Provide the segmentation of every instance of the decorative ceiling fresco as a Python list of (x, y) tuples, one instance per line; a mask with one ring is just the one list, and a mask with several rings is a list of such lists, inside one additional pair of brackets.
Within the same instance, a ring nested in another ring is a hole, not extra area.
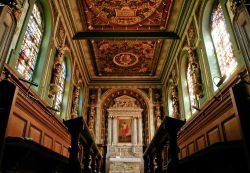
[[(134, 31), (141, 30), (139, 31), (165, 30), (167, 25), (172, 3), (172, 0), (81, 0), (82, 4), (82, 9), (83, 19), (86, 26), (87, 30), (92, 31)], [(156, 73), (163, 42), (163, 40), (156, 39), (154, 40), (89, 40), (89, 45), (91, 54), (91, 63), (95, 72), (95, 75), (100, 76), (146, 76), (153, 77)]]
[(170, 12), (172, 3), (172, 0), (82, 0), (83, 7), (82, 12), (83, 10), (85, 18), (87, 25), (88, 30), (162, 30), (166, 29), (166, 27)]
[(158, 60), (159, 55), (159, 51), (162, 45), (162, 41), (150, 40), (119, 40), (115, 41), (105, 40), (100, 41), (92, 41), (92, 48), (95, 59), (93, 59), (94, 66), (96, 67), (96, 74), (99, 75), (123, 75), (121, 76), (128, 75), (139, 75), (137, 76), (143, 75), (147, 76), (148, 75), (154, 75)]

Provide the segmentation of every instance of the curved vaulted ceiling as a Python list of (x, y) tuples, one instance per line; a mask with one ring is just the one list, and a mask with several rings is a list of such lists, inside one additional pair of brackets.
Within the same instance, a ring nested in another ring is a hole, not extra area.
[[(151, 0), (75, 0), (75, 2), (70, 1), (69, 5), (71, 6), (70, 11), (74, 23), (76, 28), (73, 34), (79, 45), (83, 56), (83, 62), (86, 68), (86, 73), (90, 83), (107, 82), (127, 82), (134, 83), (138, 82), (155, 83), (160, 83), (164, 72), (164, 67), (166, 64), (169, 51), (171, 44), (176, 40), (168, 39), (163, 33), (173, 32), (178, 34), (176, 29), (178, 17), (183, 5), (183, 0)], [(83, 35), (80, 39), (76, 35), (83, 31)], [(119, 31), (124, 35), (119, 38)], [(108, 38), (104, 36), (108, 34)], [(126, 33), (128, 38), (126, 40)], [(140, 37), (135, 36), (140, 35)]]

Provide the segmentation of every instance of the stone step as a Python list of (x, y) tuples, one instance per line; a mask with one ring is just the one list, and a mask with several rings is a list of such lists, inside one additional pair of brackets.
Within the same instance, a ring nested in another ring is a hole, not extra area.
[(109, 173), (142, 173), (143, 171), (143, 163), (139, 163), (123, 162), (110, 162), (110, 168)]

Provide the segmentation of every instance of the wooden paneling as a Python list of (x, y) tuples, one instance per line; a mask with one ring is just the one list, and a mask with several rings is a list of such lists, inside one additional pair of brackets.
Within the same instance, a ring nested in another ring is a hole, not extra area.
[(227, 141), (240, 140), (242, 137), (241, 136), (239, 124), (237, 118), (234, 116), (230, 117), (232, 118), (226, 120), (222, 125), (223, 131), (225, 135), (225, 137)]
[(206, 143), (205, 138), (206, 137), (202, 136), (200, 137), (196, 140), (197, 146), (197, 150), (200, 150), (205, 148), (206, 147)]
[(51, 149), (52, 149), (53, 145), (53, 141), (52, 137), (48, 136), (50, 135), (45, 134), (44, 136), (44, 140), (43, 145), (48, 148)]
[[(66, 128), (61, 119), (60, 119), (52, 112), (46, 108), (47, 106), (37, 95), (30, 90), (29, 93), (33, 97), (37, 99), (35, 102), (33, 98), (27, 97), (27, 93), (28, 86), (24, 83), (20, 82), (20, 81), (6, 64), (5, 69), (10, 71), (12, 78), (8, 79), (13, 81), (9, 83), (13, 83), (16, 85), (16, 89), (12, 93), (15, 99), (10, 103), (10, 112), (8, 115), (8, 121), (6, 127), (5, 137), (11, 136), (14, 137), (26, 137), (30, 138), (35, 142), (57, 152), (66, 156), (68, 156), (68, 152), (67, 149), (70, 145), (70, 136)], [(66, 147), (62, 153), (62, 146)], [(8, 90), (8, 88), (5, 89)]]
[(27, 127), (27, 120), (26, 120), (15, 114), (13, 114), (12, 118), (11, 116), (11, 121), (10, 121), (8, 126), (7, 131), (8, 136), (12, 136), (23, 137), (25, 136), (25, 132)]
[(193, 141), (192, 143), (191, 143), (187, 146), (188, 148), (188, 154), (190, 155), (194, 153), (195, 151), (195, 146)]
[(229, 91), (230, 85), (232, 85), (233, 81), (230, 82), (216, 96), (223, 98), (223, 99), (219, 101), (215, 99), (211, 99), (194, 117), (183, 126), (182, 130), (179, 134), (178, 139), (178, 144), (181, 149), (180, 152), (181, 159), (182, 159), (194, 153), (219, 142), (226, 142), (231, 141), (242, 140), (242, 132), (239, 120), (236, 111), (233, 106), (233, 99)]
[(181, 158), (183, 158), (187, 156), (187, 152), (186, 147), (185, 147), (181, 149)]
[(68, 153), (68, 148), (64, 146), (63, 145), (62, 155), (66, 157), (68, 157), (69, 151)]
[(41, 130), (40, 130), (34, 126), (32, 124), (29, 129), (29, 135), (28, 136), (34, 141), (40, 144), (41, 142), (42, 134)]
[(55, 146), (54, 144), (55, 148), (54, 146), (54, 151), (61, 154), (62, 148), (62, 144), (57, 141), (55, 141)]
[(219, 129), (218, 127), (217, 127), (213, 129), (207, 133), (208, 138), (208, 142), (211, 146), (213, 144), (221, 141)]

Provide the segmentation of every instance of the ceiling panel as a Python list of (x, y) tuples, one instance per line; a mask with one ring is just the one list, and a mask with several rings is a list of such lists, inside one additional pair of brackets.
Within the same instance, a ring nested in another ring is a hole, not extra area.
[[(168, 39), (178, 39), (178, 35), (173, 31), (176, 25), (171, 18), (179, 14), (172, 15), (171, 11), (174, 11), (179, 8), (183, 1), (165, 0), (80, 0), (80, 15), (82, 18), (82, 23), (85, 29), (75, 34), (74, 39), (77, 40), (82, 40), (82, 50), (84, 50), (84, 60), (91, 80), (96, 82), (103, 81), (135, 81), (135, 82), (148, 80), (154, 82), (159, 81), (163, 70), (171, 41)], [(170, 26), (168, 22), (172, 23)]]
[(82, 0), (82, 10), (84, 14), (88, 29), (91, 30), (162, 30), (166, 29), (168, 18), (170, 13), (169, 12), (172, 4), (172, 0)]
[(143, 75), (147, 76), (151, 76), (155, 74), (156, 67), (158, 63), (158, 59), (160, 50), (162, 45), (163, 40), (117, 40), (113, 41), (109, 40), (105, 40), (99, 41), (96, 40), (91, 42), (91, 48), (93, 52), (92, 62), (95, 67), (96, 73), (97, 75), (102, 76), (114, 75), (119, 76), (130, 76), (132, 75), (139, 76)]

